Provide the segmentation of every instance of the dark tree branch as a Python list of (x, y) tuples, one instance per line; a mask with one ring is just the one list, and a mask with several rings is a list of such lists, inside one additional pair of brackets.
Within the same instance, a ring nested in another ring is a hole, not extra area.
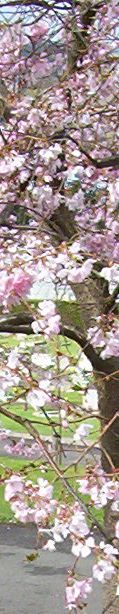
[(110, 295), (106, 302), (105, 313), (108, 314), (109, 312), (109, 311), (113, 310), (114, 307), (116, 307), (115, 302), (119, 294), (119, 282), (118, 284), (114, 290), (111, 296)]
[[(8, 2), (2, 2), (0, 6), (0, 8), (14, 7), (21, 6), (21, 9), (24, 6), (31, 8), (34, 6), (41, 8), (48, 8), (48, 2), (46, 2), (46, 0), (12, 0), (8, 0)], [(49, 5), (49, 9), (50, 11), (50, 7)]]
[(103, 372), (103, 360), (98, 355), (95, 351), (93, 347), (86, 339), (77, 329), (73, 327), (61, 326), (61, 330), (60, 333), (65, 336), (75, 341), (80, 345), (86, 356), (90, 361), (95, 371), (102, 372)]
[[(116, 154), (103, 159), (104, 160), (96, 160), (92, 159), (92, 163), (97, 169), (110, 168), (114, 168), (115, 170), (119, 168), (119, 154)], [(87, 155), (86, 151), (85, 154), (86, 155)]]
[[(91, 363), (95, 372), (100, 373), (100, 375), (109, 374), (113, 373), (114, 368), (112, 362), (109, 360), (104, 360), (98, 355), (93, 347), (82, 334), (78, 328), (71, 326), (70, 327), (61, 324), (60, 330), (60, 334), (64, 336), (77, 342), (77, 343), (82, 349), (88, 359)], [(12, 316), (8, 316), (8, 318), (0, 318), (0, 333), (4, 333), (17, 334), (19, 333), (29, 335), (33, 334), (33, 331), (31, 325), (33, 321), (33, 316), (30, 314), (24, 312), (24, 313)], [(42, 334), (42, 332), (38, 334)]]
[(72, 136), (64, 129), (64, 130), (58, 132), (58, 131), (51, 135), (50, 140), (57, 142), (59, 141), (61, 142), (65, 142), (67, 138), (68, 139), (74, 143), (78, 148), (83, 155), (86, 156), (92, 166), (93, 165), (96, 169), (111, 168), (118, 169), (119, 167), (119, 155), (118, 153), (111, 156), (109, 156), (99, 160), (92, 157), (89, 152), (86, 151), (80, 144), (76, 138)]

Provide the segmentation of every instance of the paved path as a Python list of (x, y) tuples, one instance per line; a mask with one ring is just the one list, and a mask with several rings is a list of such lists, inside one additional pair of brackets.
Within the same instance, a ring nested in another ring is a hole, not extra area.
[[(64, 598), (64, 589), (66, 573), (71, 564), (73, 558), (70, 553), (70, 545), (68, 541), (59, 545), (56, 552), (51, 553), (41, 551), (38, 559), (31, 563), (25, 561), (26, 554), (33, 551), (35, 547), (35, 528), (29, 526), (25, 527), (21, 526), (1, 524), (0, 527), (0, 614), (64, 614), (69, 611), (65, 609)], [(85, 614), (102, 614), (101, 595), (101, 589), (99, 583), (94, 583), (94, 590), (90, 597), (88, 607)], [(80, 571), (81, 577), (90, 576), (90, 561), (87, 559), (80, 562)]]
[[(70, 450), (70, 449), (65, 452), (65, 458), (62, 454), (62, 464), (65, 466), (70, 463), (74, 463), (77, 459), (78, 458), (79, 460), (79, 456), (82, 456), (82, 452), (80, 449), (78, 453), (74, 450)], [(39, 455), (38, 456), (36, 455), (30, 459), (29, 459), (25, 456), (18, 456), (8, 455), (5, 451), (3, 447), (4, 446), (0, 446), (0, 456), (8, 458), (7, 459), (7, 464), (9, 468), (9, 458), (16, 459), (24, 460), (29, 460), (29, 463), (32, 459), (34, 461), (38, 459)], [(83, 464), (91, 462), (95, 457), (95, 461), (96, 463), (96, 459), (100, 460), (100, 451), (98, 450), (96, 450), (94, 456), (94, 450), (93, 453), (93, 457), (91, 453), (86, 455), (86, 459), (85, 457), (82, 461), (81, 459), (81, 464)], [(56, 462), (60, 465), (59, 460), (60, 459), (56, 458)], [(40, 460), (41, 462), (41, 458), (40, 456)]]
[[(85, 448), (82, 446), (76, 449), (74, 445), (72, 445), (72, 441), (70, 438), (66, 438), (62, 440), (62, 450), (64, 450), (65, 455), (64, 456), (62, 451), (62, 462), (65, 465), (72, 462), (72, 463), (78, 458), (81, 456)], [(8, 443), (10, 443), (14, 441), (17, 443), (23, 436), (26, 441), (26, 445), (30, 445), (33, 440), (28, 434), (23, 435), (23, 433), (16, 433), (12, 432), (14, 433), (8, 437)], [(27, 460), (27, 456), (23, 456), (8, 454), (5, 449), (5, 447), (6, 441), (2, 440), (0, 440), (0, 456), (4, 456), (8, 458), (25, 459)], [(100, 450), (99, 446), (94, 446), (92, 450), (86, 455), (86, 463), (93, 459), (94, 458), (100, 458)], [(52, 437), (51, 439), (44, 436), (42, 437), (46, 444), (46, 448), (48, 446), (48, 442), (52, 444)], [(39, 457), (39, 453), (40, 452), (36, 453), (32, 456), (31, 460), (37, 460)], [(58, 463), (59, 461), (59, 457), (57, 457)], [(85, 463), (85, 459), (83, 462)], [(28, 460), (30, 460), (29, 457)]]

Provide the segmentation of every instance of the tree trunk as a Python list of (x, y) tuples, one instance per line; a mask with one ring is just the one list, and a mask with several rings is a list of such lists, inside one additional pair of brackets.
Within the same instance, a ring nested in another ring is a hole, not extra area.
[(102, 465), (104, 469), (107, 473), (111, 473), (113, 468), (119, 468), (119, 359), (112, 359), (110, 360), (104, 361), (104, 375), (96, 377), (99, 400), (99, 409), (100, 413), (102, 430), (104, 430), (105, 426), (105, 432), (102, 436)]
[[(102, 447), (102, 452), (101, 456), (102, 460), (102, 465), (105, 472), (109, 473), (113, 473), (113, 466), (115, 469), (119, 468), (119, 360), (112, 359), (111, 361), (105, 361), (104, 366), (106, 366), (106, 370), (111, 370), (110, 374), (98, 378), (97, 385), (99, 401), (99, 407), (101, 419), (102, 430), (104, 430), (104, 426), (107, 427), (109, 422), (115, 417), (115, 419), (103, 435), (101, 443)], [(105, 613), (110, 614), (119, 614), (119, 597), (116, 596), (115, 582), (115, 578), (112, 578), (112, 580), (104, 585), (103, 592), (103, 608)], [(110, 539), (115, 537), (115, 524), (119, 517), (119, 513), (112, 512), (111, 506), (111, 502), (109, 502), (106, 507), (105, 512), (105, 522), (106, 532)]]

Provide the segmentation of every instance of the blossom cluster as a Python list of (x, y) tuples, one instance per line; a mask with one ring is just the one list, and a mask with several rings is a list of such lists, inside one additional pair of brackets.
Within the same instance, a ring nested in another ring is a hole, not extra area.
[[(86, 558), (93, 552), (96, 559), (92, 566), (92, 576), (100, 582), (104, 583), (112, 578), (115, 573), (116, 576), (116, 558), (118, 554), (118, 549), (112, 545), (108, 544), (103, 541), (97, 544), (88, 526), (85, 515), (78, 502), (71, 505), (58, 503), (53, 497), (53, 487), (46, 479), (38, 478), (36, 485), (29, 481), (25, 481), (20, 475), (14, 474), (6, 481), (5, 492), (5, 500), (9, 502), (12, 510), (15, 514), (16, 518), (24, 523), (33, 521), (37, 526), (38, 534), (44, 529), (48, 529), (50, 537), (43, 547), (51, 552), (55, 551), (55, 545), (65, 539), (69, 536), (71, 540), (71, 550), (77, 561), (80, 557)], [(92, 579), (82, 580), (78, 580), (71, 574), (68, 579), (66, 589), (66, 605), (70, 611), (73, 607), (81, 606), (87, 602), (87, 598), (92, 589)], [(115, 530), (117, 538), (119, 533), (118, 521)], [(118, 593), (118, 585), (117, 587), (117, 595)]]
[(106, 477), (102, 469), (99, 467), (93, 470), (93, 472), (89, 472), (89, 474), (87, 470), (87, 475), (79, 480), (79, 492), (83, 494), (88, 494), (93, 504), (97, 508), (103, 508), (109, 501), (113, 502), (111, 503), (112, 509), (118, 512), (119, 502), (119, 482), (116, 478), (112, 479)]
[(32, 326), (33, 332), (37, 334), (40, 330), (40, 332), (44, 332), (46, 339), (51, 336), (58, 334), (60, 331), (60, 319), (61, 321), (60, 315), (56, 313), (56, 309), (55, 304), (51, 301), (43, 301), (39, 306), (39, 317), (38, 321), (33, 321)]

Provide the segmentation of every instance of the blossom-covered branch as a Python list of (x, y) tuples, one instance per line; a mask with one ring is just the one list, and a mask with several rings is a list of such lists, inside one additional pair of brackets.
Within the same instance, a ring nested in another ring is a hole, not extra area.
[(63, 142), (67, 139), (71, 141), (79, 148), (79, 152), (81, 152), (89, 161), (91, 165), (98, 169), (109, 168), (115, 169), (115, 170), (119, 168), (119, 156), (118, 151), (115, 155), (111, 155), (102, 159), (97, 159), (93, 158), (89, 152), (84, 149), (77, 139), (67, 132), (67, 130), (60, 130), (62, 131), (58, 131), (52, 135), (51, 136), (51, 141), (58, 142)]

